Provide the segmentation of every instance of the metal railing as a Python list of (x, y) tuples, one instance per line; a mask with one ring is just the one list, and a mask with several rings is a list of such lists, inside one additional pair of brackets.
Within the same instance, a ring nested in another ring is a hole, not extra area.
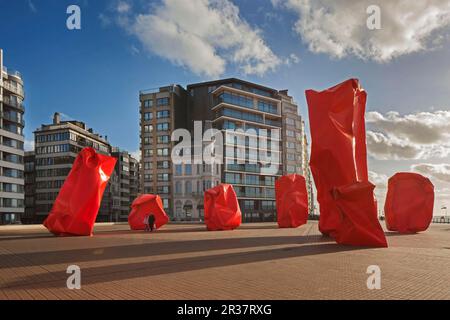
[(450, 225), (450, 216), (435, 216), (434, 218), (433, 216), (432, 222), (435, 223), (449, 223)]

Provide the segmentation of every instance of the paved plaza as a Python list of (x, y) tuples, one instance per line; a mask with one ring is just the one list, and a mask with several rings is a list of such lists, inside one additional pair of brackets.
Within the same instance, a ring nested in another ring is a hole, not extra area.
[[(295, 229), (279, 229), (274, 223), (244, 224), (235, 231), (208, 232), (202, 224), (170, 224), (153, 233), (130, 231), (127, 224), (97, 224), (94, 237), (53, 237), (43, 226), (0, 226), (0, 299), (450, 299), (450, 225), (434, 224), (424, 233), (409, 235), (386, 232), (390, 248), (375, 249), (337, 245), (329, 238), (320, 236), (316, 221)], [(368, 290), (366, 283), (369, 276), (366, 272), (368, 265), (378, 265), (381, 269), (381, 290)], [(69, 290), (65, 284), (69, 275), (66, 271), (69, 265), (78, 265), (81, 270), (81, 290)]]

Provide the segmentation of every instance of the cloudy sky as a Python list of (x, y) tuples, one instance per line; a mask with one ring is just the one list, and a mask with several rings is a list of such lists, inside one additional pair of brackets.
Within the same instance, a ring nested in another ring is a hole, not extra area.
[[(0, 19), (8, 29), (3, 31), (0, 45), (5, 51), (5, 64), (22, 72), (26, 82), (26, 139), (32, 141), (32, 131), (42, 123), (49, 122), (54, 111), (61, 111), (67, 119), (73, 118), (85, 121), (97, 131), (107, 135), (112, 143), (130, 151), (138, 150), (138, 90), (174, 83), (185, 84), (223, 77), (238, 77), (280, 89), (288, 89), (300, 105), (300, 113), (308, 120), (304, 91), (311, 88), (321, 90), (352, 77), (358, 78), (368, 93), (367, 138), (371, 179), (378, 185), (377, 194), (383, 204), (387, 178), (399, 171), (415, 171), (430, 177), (436, 188), (435, 214), (440, 214), (442, 205), (450, 206), (450, 0), (350, 0), (344, 1), (322, 0), (114, 0), (70, 0), (0, 0)], [(66, 28), (66, 8), (71, 4), (79, 4), (82, 15), (82, 30), (70, 31)], [(367, 7), (377, 4), (381, 15), (381, 30), (371, 30), (367, 26)]]

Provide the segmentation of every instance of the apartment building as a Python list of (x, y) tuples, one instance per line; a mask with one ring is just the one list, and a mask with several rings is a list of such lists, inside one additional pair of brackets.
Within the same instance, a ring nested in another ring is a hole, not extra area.
[(173, 219), (177, 221), (204, 221), (204, 191), (205, 191), (221, 183), (221, 164), (209, 164), (205, 163), (201, 164), (185, 163), (173, 164), (173, 183), (172, 187), (174, 191), (173, 194), (173, 204), (174, 212)]
[[(59, 113), (55, 113), (53, 119), (53, 123), (43, 125), (34, 132), (35, 140), (35, 208), (33, 222), (40, 223), (44, 220), (50, 211), (59, 191), (72, 167), (72, 165), (79, 152), (85, 147), (92, 147), (101, 154), (110, 155), (111, 151), (111, 147), (107, 140), (98, 134), (94, 133), (92, 129), (87, 128), (86, 124), (80, 121), (61, 121)], [(111, 221), (113, 218), (110, 213), (113, 212), (111, 182), (107, 187), (103, 198), (97, 221)]]
[(24, 169), (25, 191), (25, 209), (24, 213), (21, 218), (21, 222), (24, 224), (29, 224), (33, 223), (35, 208), (35, 194), (36, 182), (35, 159), (35, 151), (26, 151), (24, 158)]
[[(271, 221), (275, 220), (275, 180), (283, 174), (298, 173), (306, 177), (310, 174), (307, 162), (307, 145), (303, 122), (298, 112), (298, 106), (285, 89), (281, 91), (238, 79), (233, 78), (188, 85), (186, 90), (179, 86), (163, 87), (153, 91), (140, 93), (141, 109), (141, 149), (143, 162), (142, 179), (143, 192), (160, 194), (166, 200), (166, 205), (174, 219), (201, 220), (203, 205), (202, 200), (204, 188), (221, 182), (233, 184), (239, 200), (244, 221)], [(186, 129), (193, 135), (195, 121), (202, 121), (202, 133), (211, 126), (223, 133), (224, 147), (224, 162), (215, 173), (215, 163), (209, 168), (199, 167), (194, 163), (190, 164), (172, 165), (170, 156), (174, 143), (170, 142), (170, 136), (173, 130), (180, 128)], [(166, 117), (161, 120), (157, 113), (167, 109)], [(166, 140), (157, 137), (167, 135)], [(162, 128), (161, 122), (168, 123)]]
[(161, 196), (164, 208), (169, 215), (173, 216), (173, 191), (172, 186), (173, 168), (171, 160), (171, 154), (174, 144), (171, 140), (171, 135), (175, 128), (185, 127), (187, 112), (187, 91), (178, 85), (172, 85), (155, 89), (145, 90), (140, 92), (140, 142), (142, 168), (141, 169), (141, 189), (143, 193), (154, 193)]
[[(114, 206), (112, 210), (114, 218), (114, 221), (127, 221), (129, 212), (130, 212), (132, 202), (137, 196), (139, 192), (139, 162), (127, 152), (116, 147), (115, 146), (112, 150), (111, 156), (117, 158), (117, 161), (114, 172), (114, 178), (112, 184), (118, 186), (118, 190), (113, 191), (114, 198), (113, 200)], [(115, 187), (111, 186), (113, 190)]]
[(25, 97), (23, 86), (24, 84), (20, 73), (6, 68), (3, 63), (3, 52), (0, 48), (0, 224), (11, 224), (20, 222), (20, 219), (24, 212), (24, 138), (23, 131), (25, 123), (23, 119), (24, 111), (24, 107), (23, 102)]

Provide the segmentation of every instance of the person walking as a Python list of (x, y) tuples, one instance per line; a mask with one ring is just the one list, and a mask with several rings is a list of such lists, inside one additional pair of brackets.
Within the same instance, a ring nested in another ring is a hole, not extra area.
[(155, 225), (155, 216), (152, 214), (151, 213), (148, 217), (148, 226), (151, 233), (154, 229)]

